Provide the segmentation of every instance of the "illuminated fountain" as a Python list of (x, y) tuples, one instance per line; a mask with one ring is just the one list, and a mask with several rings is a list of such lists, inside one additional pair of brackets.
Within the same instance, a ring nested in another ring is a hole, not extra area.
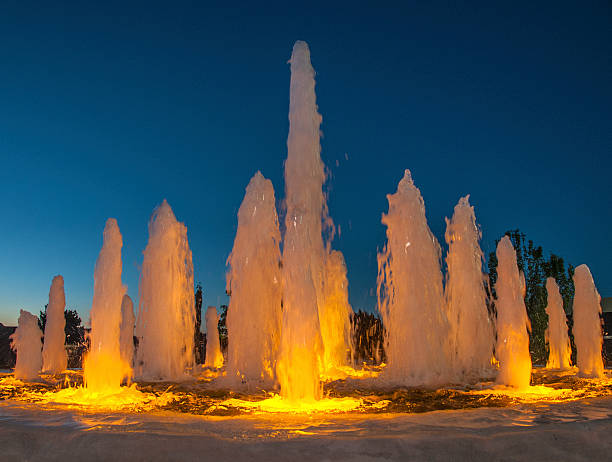
[(547, 364), (547, 368), (565, 370), (570, 368), (571, 364), (571, 347), (568, 332), (567, 318), (563, 306), (563, 301), (559, 292), (558, 286), (554, 278), (550, 277), (546, 279), (547, 301), (546, 312), (548, 316), (548, 324), (545, 335), (549, 346), (549, 354)]
[(65, 317), (64, 313), (65, 305), (64, 282), (62, 275), (58, 275), (53, 278), (49, 294), (49, 302), (46, 309), (46, 321), (44, 329), (44, 342), (42, 354), (43, 362), (42, 369), (43, 373), (52, 374), (56, 374), (65, 370), (67, 366), (67, 353), (65, 347)]
[(133, 367), (134, 345), (134, 341), (133, 339), (134, 335), (135, 317), (132, 299), (125, 293), (121, 302), (121, 315), (120, 336), (119, 340), (120, 346), (120, 354), (123, 361), (131, 367)]
[[(257, 172), (250, 181), (246, 189), (246, 194), (238, 212), (238, 226), (232, 252), (227, 261), (230, 268), (227, 275), (227, 290), (231, 295), (227, 315), (228, 345), (227, 375), (236, 382), (265, 387), (269, 387), (274, 384), (276, 363), (280, 338), (281, 302), (280, 235), (273, 185), (270, 180), (265, 179), (261, 173)], [(209, 328), (207, 311), (207, 333)], [(207, 356), (209, 350), (207, 343)]]
[(219, 319), (215, 306), (209, 306), (205, 314), (206, 328), (206, 349), (205, 366), (213, 368), (219, 368), (223, 366), (224, 359), (221, 350), (218, 329), (218, 323)]
[(324, 346), (323, 369), (324, 375), (333, 378), (340, 378), (344, 376), (348, 362), (351, 352), (351, 336), (350, 315), (353, 311), (348, 299), (348, 284), (346, 264), (342, 253), (336, 250), (328, 250), (325, 260), (324, 300), (322, 314), (320, 309), (320, 320), (321, 334)]
[(90, 349), (83, 362), (83, 377), (86, 388), (93, 391), (109, 391), (119, 389), (123, 380), (131, 376), (131, 366), (121, 357), (120, 346), (120, 328), (122, 317), (122, 300), (126, 292), (126, 288), (121, 282), (122, 266), (121, 257), (122, 239), (116, 219), (109, 218), (106, 223), (103, 236), (103, 245), (96, 262), (94, 276), (94, 290), (92, 306), (90, 313), (91, 326), (90, 339)]
[(498, 278), (495, 287), (496, 294), (497, 324), (497, 337), (496, 356), (499, 363), (499, 370), (497, 381), (500, 384), (521, 389), (529, 387), (530, 383), (532, 365), (529, 349), (529, 339), (528, 330), (530, 326), (524, 301), (525, 285), (524, 278), (519, 273), (515, 251), (509, 237), (505, 235), (498, 244), (496, 253), (498, 261)]
[(452, 366), (456, 373), (455, 379), (461, 383), (476, 381), (481, 378), (490, 376), (493, 371), (492, 365), (494, 341), (494, 327), (488, 312), (485, 279), (482, 269), (483, 256), (479, 243), (481, 234), (476, 224), (474, 209), (469, 203), (469, 195), (460, 199), (454, 210), (452, 220), (446, 220), (447, 224), (445, 238), (449, 248), (447, 259), (447, 279), (445, 289), (445, 294), (452, 337), (452, 352), (451, 356)]
[(140, 296), (136, 332), (139, 341), (136, 364), (137, 375), (148, 380), (182, 380), (187, 378), (186, 370), (192, 367), (194, 362), (193, 346), (194, 342), (195, 316), (193, 270), (192, 256), (187, 237), (187, 227), (178, 221), (165, 199), (154, 211), (149, 224), (149, 240), (144, 253), (139, 292)]
[(38, 318), (25, 310), (20, 310), (20, 315), (18, 321), (18, 326), (14, 333), (10, 336), (11, 342), (11, 348), (16, 351), (17, 355), (14, 373), (14, 378), (29, 381), (38, 379), (42, 364), (42, 356), (41, 352), (42, 344), (41, 340), (42, 334), (38, 324)]
[(321, 118), (317, 111), (314, 87), (314, 71), (310, 63), (310, 54), (306, 42), (297, 41), (294, 46), (291, 58), (290, 110), (289, 114), (290, 126), (288, 141), (288, 156), (285, 165), (286, 201), (287, 208), (282, 260), (283, 312), (280, 353), (277, 370), (282, 396), (290, 400), (318, 400), (321, 394), (319, 361), (323, 353), (319, 319), (319, 305), (323, 300), (322, 290), (325, 252), (322, 237), (322, 215), (324, 200), (322, 186), (325, 180), (324, 166), (320, 158), (319, 129)]
[(577, 352), (577, 364), (580, 376), (592, 378), (599, 378), (603, 377), (602, 345), (603, 341), (602, 326), (600, 317), (601, 311), (600, 302), (601, 298), (596, 288), (588, 266), (583, 264), (575, 268), (574, 277), (575, 292), (573, 306), (573, 331)]
[(383, 215), (382, 223), (387, 226), (387, 242), (383, 250), (378, 256), (379, 271), (378, 278), (378, 302), (386, 332), (385, 345), (388, 363), (383, 376), (388, 382), (411, 386), (420, 385), (432, 386), (445, 383), (450, 378), (450, 335), (448, 319), (445, 310), (442, 277), (440, 266), (441, 251), (439, 244), (427, 225), (424, 203), (419, 190), (414, 184), (410, 172), (406, 170), (403, 178), (399, 183), (396, 194), (388, 194), (389, 212)]

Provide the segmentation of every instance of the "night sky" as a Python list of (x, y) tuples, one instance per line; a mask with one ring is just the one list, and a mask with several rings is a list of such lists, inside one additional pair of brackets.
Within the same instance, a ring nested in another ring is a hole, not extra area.
[(209, 8), (205, 2), (49, 2), (3, 1), (0, 7), (0, 191), (3, 202), (0, 226), (0, 323), (15, 325), (20, 307), (37, 313), (47, 301), (52, 276), (64, 275), (68, 308), (76, 308), (87, 323), (93, 290), (93, 271), (107, 217), (116, 217), (123, 236), (123, 278), (133, 299), (137, 301), (139, 269), (148, 237), (147, 223), (153, 209), (166, 197), (178, 219), (187, 225), (196, 278), (204, 286), (204, 305), (225, 304), (225, 262), (231, 250), (237, 223), (236, 214), (249, 179), (258, 169), (273, 182), (279, 204), (284, 195), (283, 166), (288, 131), (289, 59), (294, 41), (308, 41), (317, 77), (318, 106), (323, 118), (322, 159), (332, 172), (328, 184), (330, 214), (341, 231), (333, 246), (345, 253), (353, 309), (375, 309), (376, 253), (386, 239), (380, 215), (387, 210), (386, 194), (394, 192), (407, 167), (424, 196), (430, 228), (443, 243), (445, 223), (461, 195), (469, 194), (483, 232), (483, 250), (488, 253), (505, 230), (519, 228), (547, 252), (554, 252), (573, 264), (588, 263), (602, 296), (612, 296), (612, 187), (612, 8), (610, 2), (470, 2), (470, 8), (428, 3), (399, 7), (331, 2), (250, 2), (221, 9)]

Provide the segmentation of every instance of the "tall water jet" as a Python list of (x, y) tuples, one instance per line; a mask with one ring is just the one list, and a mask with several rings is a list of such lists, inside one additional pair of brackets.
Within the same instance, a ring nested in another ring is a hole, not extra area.
[(103, 245), (96, 262), (94, 274), (94, 290), (92, 306), (90, 313), (91, 329), (90, 336), (90, 349), (84, 360), (83, 367), (83, 373), (84, 383), (87, 388), (96, 391), (106, 391), (120, 388), (122, 380), (131, 376), (131, 366), (122, 359), (120, 351), (120, 326), (122, 317), (121, 308), (123, 296), (127, 291), (121, 280), (122, 270), (121, 252), (122, 246), (122, 238), (117, 222), (114, 218), (109, 218), (106, 222), (103, 235)]
[(186, 378), (186, 370), (194, 365), (193, 349), (195, 322), (194, 289), (192, 255), (188, 243), (186, 226), (178, 221), (165, 199), (154, 211), (149, 224), (149, 240), (145, 250), (139, 288), (140, 297), (136, 331), (139, 342), (137, 353), (137, 372), (141, 377), (154, 380), (180, 380)]
[(573, 279), (575, 288), (573, 307), (573, 331), (577, 352), (577, 364), (580, 376), (594, 378), (601, 378), (604, 374), (602, 355), (603, 336), (602, 331), (600, 296), (596, 288), (590, 271), (587, 265), (583, 264), (575, 268)]
[(121, 304), (121, 314), (120, 337), (119, 344), (120, 342), (120, 349), (121, 359), (131, 367), (133, 367), (134, 345), (134, 337), (135, 317), (132, 299), (126, 293), (123, 297)]
[(291, 58), (290, 109), (289, 113), (290, 129), (287, 143), (288, 157), (285, 164), (286, 212), (282, 262), (283, 300), (283, 312), (280, 353), (277, 370), (282, 396), (290, 400), (312, 400), (320, 398), (319, 364), (323, 351), (319, 320), (319, 308), (323, 303), (323, 282), (325, 250), (322, 237), (322, 217), (325, 201), (322, 189), (325, 178), (324, 167), (320, 157), (319, 131), (321, 117), (317, 111), (315, 90), (314, 71), (311, 65), (308, 45), (302, 41), (296, 41)]
[(323, 369), (329, 375), (333, 376), (337, 368), (346, 365), (350, 356), (351, 344), (351, 337), (350, 314), (352, 310), (348, 298), (348, 285), (346, 264), (342, 253), (336, 250), (331, 250), (327, 255), (325, 261), (324, 301), (322, 313), (320, 309), (320, 320), (321, 334), (324, 346)]
[(382, 252), (378, 256), (378, 304), (386, 331), (385, 343), (388, 363), (384, 374), (390, 382), (406, 385), (435, 385), (443, 383), (449, 379), (449, 362), (450, 348), (448, 319), (445, 313), (442, 276), (440, 265), (441, 253), (439, 244), (427, 225), (424, 202), (419, 190), (414, 184), (409, 170), (406, 170), (403, 178), (399, 183), (396, 193), (387, 195), (389, 210), (382, 218), (382, 223), (387, 226), (387, 242)]
[(65, 313), (64, 315), (65, 304), (64, 281), (62, 276), (58, 275), (53, 278), (49, 294), (49, 301), (46, 310), (46, 321), (44, 329), (44, 342), (42, 355), (43, 361), (42, 373), (54, 374), (59, 373), (66, 369), (67, 365), (67, 353), (65, 347)]
[(559, 288), (554, 278), (550, 277), (546, 280), (547, 300), (546, 312), (548, 316), (548, 325), (545, 333), (545, 337), (549, 347), (549, 352), (547, 364), (547, 368), (564, 370), (570, 368), (571, 364), (571, 347), (568, 332), (567, 318), (563, 306), (563, 301), (559, 291)]
[(279, 224), (276, 210), (273, 184), (257, 171), (247, 186), (245, 196), (238, 212), (238, 226), (232, 252), (228, 258), (227, 290), (231, 295), (227, 315), (228, 345), (228, 360), (227, 371), (229, 377), (251, 385), (268, 386), (273, 384), (275, 377), (276, 360), (280, 341), (281, 301), (280, 238)]
[(34, 315), (24, 310), (20, 310), (20, 315), (18, 319), (18, 326), (14, 333), (10, 336), (11, 342), (11, 348), (16, 351), (17, 355), (14, 373), (15, 378), (27, 381), (37, 379), (42, 366), (42, 355), (41, 351), (42, 347), (42, 333), (38, 324), (38, 318)]
[(206, 349), (205, 366), (213, 368), (219, 368), (223, 366), (224, 359), (221, 351), (218, 327), (219, 318), (215, 306), (209, 306), (205, 314), (206, 328)]
[(509, 237), (505, 235), (498, 244), (496, 252), (498, 263), (498, 279), (495, 286), (497, 315), (497, 338), (496, 355), (500, 365), (497, 382), (503, 385), (519, 388), (527, 388), (530, 384), (532, 364), (529, 349), (529, 337), (528, 332), (530, 325), (524, 301), (524, 280), (519, 273), (515, 251)]
[(488, 376), (492, 371), (494, 339), (494, 327), (488, 313), (487, 296), (485, 289), (485, 278), (482, 270), (483, 254), (479, 244), (481, 234), (475, 219), (474, 209), (469, 202), (469, 195), (460, 199), (456, 206), (451, 220), (446, 220), (447, 226), (445, 238), (449, 248), (446, 260), (447, 264), (447, 279), (445, 289), (445, 295), (451, 331), (452, 349), (451, 359), (453, 369), (457, 372), (456, 379), (460, 381), (473, 381)]

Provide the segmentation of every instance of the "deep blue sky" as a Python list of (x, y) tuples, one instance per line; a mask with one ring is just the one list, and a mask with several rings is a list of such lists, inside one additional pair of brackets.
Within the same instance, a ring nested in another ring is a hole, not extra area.
[(331, 170), (329, 211), (343, 232), (334, 245), (345, 253), (353, 308), (375, 308), (376, 252), (385, 242), (380, 213), (387, 210), (386, 194), (393, 192), (407, 167), (424, 195), (430, 227), (442, 241), (445, 221), (460, 196), (470, 193), (482, 231), (485, 252), (505, 230), (518, 227), (537, 243), (574, 264), (588, 263), (602, 296), (612, 296), (611, 246), (612, 108), (612, 8), (609, 2), (471, 2), (470, 8), (425, 2), (399, 7), (373, 5), (286, 2), (266, 8), (265, 1), (212, 9), (203, 2), (51, 2), (3, 1), (0, 7), (0, 195), (3, 199), (0, 227), (0, 322), (14, 325), (20, 307), (36, 312), (46, 303), (52, 275), (64, 275), (68, 307), (77, 308), (86, 322), (93, 291), (93, 270), (106, 218), (116, 217), (124, 238), (124, 280), (132, 297), (137, 300), (139, 266), (147, 239), (147, 222), (154, 207), (165, 197), (187, 227), (197, 278), (204, 285), (206, 305), (224, 303), (225, 262), (233, 244), (237, 211), (249, 179), (258, 169), (274, 183), (278, 200), (284, 196), (283, 169), (288, 128), (289, 58), (294, 41), (301, 38), (310, 44), (323, 123), (322, 158)]

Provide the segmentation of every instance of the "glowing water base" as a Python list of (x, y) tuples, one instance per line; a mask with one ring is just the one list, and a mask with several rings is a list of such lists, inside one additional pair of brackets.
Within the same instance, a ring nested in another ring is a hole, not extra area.
[(63, 325), (65, 302), (63, 279), (57, 275), (51, 286), (43, 352), (37, 318), (22, 310), (11, 344), (18, 354), (14, 374), (0, 374), (0, 403), (18, 401), (20, 406), (39, 406), (43, 413), (69, 409), (88, 415), (122, 412), (120, 420), (130, 414), (157, 413), (178, 421), (181, 415), (194, 414), (202, 421), (207, 417), (260, 419), (262, 414), (274, 414), (273, 421), (318, 418), (313, 414), (348, 414), (347, 419), (431, 411), (565, 402), (612, 396), (612, 379), (603, 366), (600, 298), (587, 265), (576, 267), (573, 333), (577, 349), (577, 368), (570, 367), (569, 331), (556, 281), (547, 280), (549, 368), (532, 368), (529, 346), (529, 320), (525, 305), (526, 286), (510, 237), (502, 238), (497, 247), (497, 283), (488, 288), (475, 211), (467, 196), (460, 198), (446, 227), (445, 239), (448, 246), (444, 270), (442, 250), (427, 221), (424, 201), (409, 170), (405, 170), (395, 193), (387, 195), (389, 209), (382, 217), (387, 243), (378, 255), (378, 308), (382, 314), (386, 363), (354, 365), (346, 262), (342, 253), (331, 246), (335, 233), (323, 189), (326, 178), (319, 139), (321, 119), (316, 104), (314, 72), (307, 43), (296, 41), (291, 58), (288, 152), (286, 163), (284, 209), (278, 209), (273, 183), (258, 172), (249, 180), (238, 214), (236, 235), (227, 262), (227, 291), (230, 298), (227, 316), (228, 352), (223, 351), (219, 336), (219, 317), (214, 306), (206, 310), (206, 353), (204, 367), (194, 364), (194, 342), (202, 332), (196, 332), (193, 265), (185, 224), (179, 222), (165, 199), (154, 211), (149, 222), (149, 239), (143, 253), (136, 318), (133, 303), (122, 282), (122, 237), (116, 220), (108, 219), (94, 273), (90, 345), (81, 371), (66, 370)]

